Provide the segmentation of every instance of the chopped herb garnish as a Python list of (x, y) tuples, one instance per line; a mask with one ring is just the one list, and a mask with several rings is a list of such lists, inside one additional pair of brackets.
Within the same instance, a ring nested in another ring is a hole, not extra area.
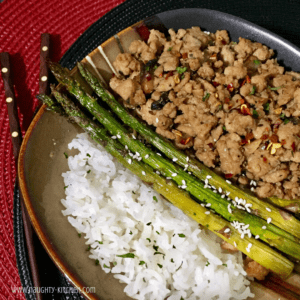
[(258, 117), (258, 112), (255, 110), (253, 110), (252, 114), (254, 119), (257, 119)]
[(160, 255), (165, 255), (165, 254), (157, 251), (153, 254), (155, 255), (162, 254)]
[(156, 64), (154, 67), (154, 69), (155, 71), (158, 67)]
[(181, 296), (180, 300), (184, 300), (185, 299)]
[(268, 86), (268, 89), (275, 91), (281, 88), (283, 88), (283, 86), (276, 87), (272, 87)]
[(177, 67), (176, 70), (179, 74), (183, 74), (187, 69), (186, 67)]
[(164, 265), (158, 264), (157, 264), (161, 269), (163, 266)]
[(235, 45), (238, 43), (234, 41), (233, 42), (232, 40), (232, 44)]
[(284, 119), (284, 124), (290, 123), (288, 122), (291, 121), (287, 118)]
[(156, 240), (154, 240), (154, 243), (156, 243)]
[(167, 51), (171, 51), (172, 49), (172, 47), (169, 47)]
[(174, 261), (172, 257), (170, 261), (173, 263), (174, 263)]
[(221, 264), (226, 267), (227, 267), (227, 264), (223, 263), (225, 264)]
[(158, 248), (160, 247), (153, 245), (154, 250), (157, 251), (158, 251)]
[(206, 101), (210, 96), (210, 93), (206, 93), (202, 99), (202, 101)]
[(210, 265), (209, 261), (207, 261), (206, 266), (209, 266)]
[(81, 233), (78, 233), (78, 237), (80, 238), (81, 237)]
[(157, 202), (158, 202), (158, 200), (156, 196), (153, 196), (153, 200)]
[(92, 171), (90, 170), (88, 170), (87, 173), (88, 174)]
[(173, 245), (173, 248), (176, 249), (175, 245)]
[(222, 109), (223, 105), (219, 105), (218, 109), (219, 108), (220, 111)]
[(209, 228), (209, 224), (206, 224), (206, 227)]
[(280, 116), (281, 119), (284, 119), (285, 118), (285, 114), (283, 112)]
[(147, 66), (145, 69), (146, 71), (150, 71), (150, 66)]
[(131, 230), (129, 234), (132, 235), (133, 234)]
[(68, 155), (65, 151), (64, 154), (65, 158), (68, 158)]
[(103, 242), (102, 241), (98, 241), (99, 244), (103, 244)]
[(270, 104), (268, 102), (264, 104), (263, 107), (265, 112), (268, 113), (270, 108)]
[(113, 265), (116, 266), (117, 264), (117, 262), (113, 262)]
[(261, 62), (259, 60), (255, 60), (253, 61), (255, 65), (260, 65)]
[(133, 194), (137, 194), (133, 191), (132, 192)]
[(88, 153), (87, 152), (86, 156), (90, 157), (92, 156)]
[(195, 211), (193, 214), (196, 216), (196, 215)]
[(64, 186), (64, 190), (65, 189), (69, 186)]
[(91, 250), (91, 246), (89, 245), (87, 249), (86, 250), (86, 251), (90, 251)]
[(98, 259), (96, 259), (95, 264), (98, 265), (100, 264), (98, 263), (100, 263)]
[(144, 265), (145, 263), (145, 261), (141, 261), (140, 260), (139, 265)]
[(151, 242), (151, 239), (149, 238), (145, 238), (150, 242)]
[(102, 266), (105, 268), (111, 268), (105, 264)]
[(222, 127), (223, 131), (226, 131), (226, 127), (224, 126)]
[(143, 281), (146, 282), (145, 278), (143, 278)]
[(146, 224), (147, 226), (151, 225), (152, 222), (150, 222)]
[(156, 232), (157, 234), (161, 234), (157, 231)]
[(117, 257), (128, 258), (133, 258), (136, 256), (132, 253), (129, 253), (121, 255), (116, 255)]
[(186, 75), (182, 74), (181, 79), (182, 80), (186, 77), (184, 76)]
[(256, 86), (253, 86), (251, 91), (249, 95), (254, 95), (256, 90)]
[(178, 234), (179, 237), (184, 238), (186, 236), (183, 234)]

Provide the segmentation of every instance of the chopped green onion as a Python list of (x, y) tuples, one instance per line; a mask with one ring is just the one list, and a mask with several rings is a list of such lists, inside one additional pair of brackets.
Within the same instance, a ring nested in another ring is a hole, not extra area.
[(145, 261), (141, 261), (140, 260), (139, 265), (144, 265), (145, 263)]
[(251, 91), (249, 95), (254, 95), (256, 90), (256, 86), (253, 86)]
[(259, 60), (255, 60), (253, 61), (255, 65), (260, 65), (261, 62)]
[(171, 51), (172, 49), (172, 47), (169, 47), (167, 51)]
[(153, 196), (153, 200), (157, 202), (158, 202), (158, 200), (156, 196)]
[(210, 93), (206, 93), (202, 99), (202, 101), (206, 101), (210, 96)]
[(179, 74), (183, 74), (187, 69), (186, 67), (177, 67), (176, 70)]
[(257, 111), (255, 110), (253, 110), (252, 114), (254, 119), (257, 119), (258, 117), (259, 116)]
[(178, 234), (179, 237), (184, 238), (186, 236), (183, 234)]
[(133, 258), (136, 256), (132, 253), (129, 253), (121, 255), (116, 255), (117, 257), (128, 258)]
[(68, 158), (68, 155), (65, 151), (64, 154), (65, 158)]
[(272, 87), (268, 86), (268, 90), (269, 89), (274, 91), (277, 90), (281, 88), (283, 88), (283, 86), (276, 87)]
[(164, 267), (160, 264), (156, 264), (161, 268)]
[(111, 268), (105, 264), (102, 266), (105, 268)]
[(209, 260), (208, 262), (207, 260), (206, 266), (209, 266), (210, 264)]
[(95, 264), (98, 265), (100, 264), (98, 263), (100, 263), (98, 259), (96, 259)]

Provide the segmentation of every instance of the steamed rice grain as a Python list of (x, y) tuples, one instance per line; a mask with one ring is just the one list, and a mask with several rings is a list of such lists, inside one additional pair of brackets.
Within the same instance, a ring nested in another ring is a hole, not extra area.
[(89, 258), (99, 260), (102, 269), (107, 273), (112, 272), (116, 278), (127, 285), (124, 291), (127, 295), (135, 299), (171, 300), (222, 299), (245, 299), (253, 296), (243, 266), (242, 254), (240, 252), (233, 254), (225, 253), (220, 246), (220, 238), (209, 232), (200, 228), (199, 224), (185, 215), (178, 209), (163, 199), (153, 190), (120, 164), (100, 146), (91, 141), (87, 134), (83, 133), (78, 135), (69, 145), (70, 149), (79, 149), (79, 154), (68, 157), (69, 171), (63, 174), (66, 197), (61, 201), (65, 208), (62, 212), (68, 219), (70, 223), (86, 240), (86, 244), (91, 246)]

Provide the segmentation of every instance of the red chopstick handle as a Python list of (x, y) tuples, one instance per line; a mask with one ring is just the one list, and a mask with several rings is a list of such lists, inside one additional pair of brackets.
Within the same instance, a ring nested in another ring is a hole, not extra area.
[(0, 53), (1, 72), (4, 85), (6, 102), (8, 111), (10, 127), (10, 131), (12, 139), (13, 148), (13, 152), (16, 163), (17, 161), (19, 152), (22, 141), (22, 136), (20, 127), (19, 122), (17, 106), (15, 96), (12, 78), (10, 63), (10, 58), (9, 53), (5, 52)]

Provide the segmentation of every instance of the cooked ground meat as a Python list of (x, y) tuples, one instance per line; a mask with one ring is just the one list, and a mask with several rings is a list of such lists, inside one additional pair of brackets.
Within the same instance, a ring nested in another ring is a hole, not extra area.
[(110, 81), (111, 88), (122, 97), (126, 106), (133, 108), (150, 125), (155, 126), (157, 133), (173, 141), (181, 149), (193, 149), (197, 158), (209, 167), (219, 170), (239, 184), (247, 186), (261, 198), (275, 196), (287, 199), (300, 198), (299, 174), (300, 170), (300, 127), (298, 119), (300, 115), (300, 74), (293, 72), (286, 72), (273, 57), (274, 51), (259, 43), (240, 38), (238, 43), (230, 41), (228, 34), (224, 29), (213, 33), (204, 33), (198, 26), (186, 30), (181, 29), (176, 32), (170, 28), (168, 37), (156, 30), (151, 30), (148, 42), (134, 41), (129, 48), (130, 53), (123, 53), (118, 55), (114, 64), (117, 74)]

